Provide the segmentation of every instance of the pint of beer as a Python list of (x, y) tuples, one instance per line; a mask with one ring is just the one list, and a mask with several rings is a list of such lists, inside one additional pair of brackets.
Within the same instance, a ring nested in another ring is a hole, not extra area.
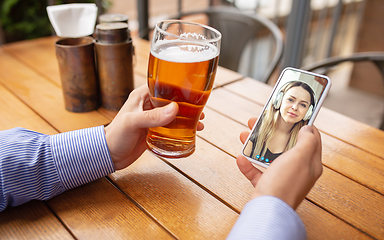
[(148, 67), (148, 84), (153, 107), (159, 107), (164, 106), (172, 102), (176, 102), (179, 107), (179, 111), (175, 120), (166, 126), (150, 128), (147, 137), (147, 146), (151, 151), (160, 156), (170, 158), (179, 158), (191, 155), (195, 149), (195, 140), (196, 128), (201, 114), (211, 92), (216, 73), (220, 49), (221, 33), (210, 27), (203, 25), (184, 21), (172, 20), (157, 22), (155, 29), (151, 47), (150, 57)]

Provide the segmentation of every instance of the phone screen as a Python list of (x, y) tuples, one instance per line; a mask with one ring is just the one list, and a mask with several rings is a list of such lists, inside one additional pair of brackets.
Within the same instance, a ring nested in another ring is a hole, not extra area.
[(329, 90), (331, 83), (329, 77), (293, 68), (285, 68), (282, 72), (274, 88), (270, 97), (243, 147), (242, 154), (252, 162), (267, 168), (278, 156), (293, 147), (296, 143), (298, 133), (301, 127), (305, 125), (312, 125), (323, 102)]

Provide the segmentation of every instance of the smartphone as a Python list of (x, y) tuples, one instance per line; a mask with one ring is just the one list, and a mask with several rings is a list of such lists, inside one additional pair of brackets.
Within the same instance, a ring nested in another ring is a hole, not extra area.
[(278, 79), (269, 98), (242, 149), (242, 155), (246, 157), (251, 162), (266, 168), (279, 156), (284, 152), (293, 147), (296, 143), (298, 133), (301, 127), (305, 125), (312, 125), (328, 93), (331, 86), (331, 80), (327, 76), (289, 67), (283, 70)]

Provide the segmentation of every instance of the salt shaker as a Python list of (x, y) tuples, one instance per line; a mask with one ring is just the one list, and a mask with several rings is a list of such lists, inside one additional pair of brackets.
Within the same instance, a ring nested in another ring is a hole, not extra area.
[(111, 23), (101, 23), (96, 26), (95, 42), (96, 54), (96, 59), (100, 84), (101, 104), (105, 109), (113, 111), (119, 110), (127, 99), (130, 93), (134, 89), (133, 68), (133, 46), (128, 27), (128, 24), (123, 22), (113, 22)]

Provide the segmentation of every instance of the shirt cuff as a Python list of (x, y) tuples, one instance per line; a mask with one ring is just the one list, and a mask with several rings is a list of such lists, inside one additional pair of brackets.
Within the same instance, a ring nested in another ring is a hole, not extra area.
[(51, 141), (52, 153), (58, 174), (63, 185), (66, 190), (82, 185), (107, 175), (115, 171), (105, 138), (104, 126), (95, 127), (67, 132), (51, 136)]
[(252, 200), (246, 204), (233, 228), (228, 236), (227, 240), (238, 239), (293, 239), (297, 240), (306, 239), (306, 233), (304, 225), (295, 211), (287, 204), (279, 198), (272, 196), (262, 196)]

